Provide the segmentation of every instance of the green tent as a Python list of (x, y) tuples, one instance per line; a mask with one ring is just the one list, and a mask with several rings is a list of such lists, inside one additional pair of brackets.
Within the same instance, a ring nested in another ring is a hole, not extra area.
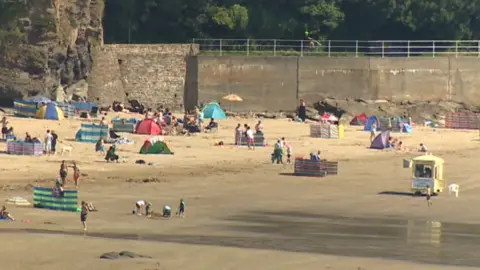
[(156, 142), (153, 144), (149, 141), (147, 139), (143, 145), (140, 150), (140, 154), (173, 154), (173, 153), (166, 144), (165, 142), (161, 141)]

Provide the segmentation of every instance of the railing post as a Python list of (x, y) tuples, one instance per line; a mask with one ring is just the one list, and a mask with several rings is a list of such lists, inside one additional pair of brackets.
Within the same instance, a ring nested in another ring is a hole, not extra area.
[(247, 39), (247, 43), (246, 48), (247, 52), (247, 56), (249, 56), (249, 39)]
[(455, 55), (457, 59), (458, 57), (458, 41), (455, 42), (455, 49), (456, 47), (455, 51)]
[[(303, 57), (304, 44), (304, 40), (302, 38), (301, 43), (301, 47), (300, 56)], [(479, 48), (479, 52), (480, 54), (480, 50)]]
[(386, 42), (382, 41), (382, 58), (386, 57), (385, 56), (385, 43)]
[(360, 41), (356, 40), (355, 51), (355, 57), (358, 57), (358, 52), (359, 42)]
[(407, 43), (407, 58), (410, 58), (410, 40), (408, 40)]
[(274, 56), (276, 56), (276, 39), (274, 39)]
[(222, 48), (223, 45), (222, 42), (223, 44), (222, 39), (220, 39), (219, 42), (220, 56), (222, 56), (223, 55)]
[(435, 41), (432, 41), (432, 56), (434, 59), (435, 55)]
[(328, 57), (331, 57), (331, 40), (328, 40)]

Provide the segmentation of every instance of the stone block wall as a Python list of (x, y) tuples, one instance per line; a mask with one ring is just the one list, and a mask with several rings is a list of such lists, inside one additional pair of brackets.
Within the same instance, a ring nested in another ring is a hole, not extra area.
[(115, 101), (126, 102), (127, 99), (135, 99), (146, 106), (153, 108), (164, 107), (178, 110), (183, 108), (187, 66), (187, 56), (198, 54), (198, 45), (186, 44), (163, 44), (153, 45), (125, 44), (119, 45), (113, 44), (100, 47), (95, 53), (95, 62), (89, 79), (89, 99), (103, 105), (108, 105)]
[(338, 99), (353, 98), (368, 99), (385, 99), (395, 101), (426, 101), (449, 100), (471, 104), (480, 104), (480, 65), (480, 59), (476, 57), (413, 57), (407, 58), (397, 57), (393, 58), (345, 57), (272, 57), (250, 56), (195, 56), (189, 63), (197, 66), (189, 69), (188, 78), (192, 80), (188, 85), (187, 93), (188, 99), (186, 104), (187, 108), (198, 102), (220, 101), (223, 96), (229, 93), (236, 93), (245, 100), (232, 106), (233, 111), (290, 111), (295, 109), (300, 98), (310, 102), (315, 102), (327, 97)]

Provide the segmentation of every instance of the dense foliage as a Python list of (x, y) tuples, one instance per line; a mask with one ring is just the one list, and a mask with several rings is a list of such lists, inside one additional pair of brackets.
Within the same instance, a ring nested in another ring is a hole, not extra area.
[(438, 39), (448, 40), (465, 39), (480, 39), (480, 0), (106, 0), (104, 23), (105, 31), (105, 41), (109, 43), (143, 43), (188, 42), (195, 38), (304, 39), (306, 31), (314, 39), (370, 40), (389, 39), (419, 39), (423, 40)]
[[(480, 39), (480, 0), (95, 0), (105, 2), (104, 30), (106, 43), (142, 43), (189, 42), (194, 38), (304, 39), (306, 31), (314, 39), (368, 40), (391, 39), (451, 40), (458, 39)], [(19, 33), (19, 19), (26, 17), (30, 0), (0, 0), (0, 46), (5, 46), (23, 37)]]

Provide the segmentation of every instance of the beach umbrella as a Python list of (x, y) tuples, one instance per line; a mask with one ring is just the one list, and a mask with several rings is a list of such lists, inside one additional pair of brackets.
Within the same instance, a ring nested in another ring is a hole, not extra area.
[[(244, 100), (239, 96), (235, 94), (230, 94), (228, 95), (223, 97), (222, 99), (227, 101), (234, 102), (240, 102)], [(232, 103), (230, 106), (230, 111), (232, 111)]]
[(225, 101), (229, 101), (240, 102), (244, 100), (239, 96), (235, 94), (230, 94), (228, 95), (223, 97), (222, 99), (227, 100)]
[(25, 100), (30, 102), (41, 103), (47, 103), (51, 102), (51, 99), (44, 97), (40, 96), (36, 96), (34, 97), (26, 98)]

